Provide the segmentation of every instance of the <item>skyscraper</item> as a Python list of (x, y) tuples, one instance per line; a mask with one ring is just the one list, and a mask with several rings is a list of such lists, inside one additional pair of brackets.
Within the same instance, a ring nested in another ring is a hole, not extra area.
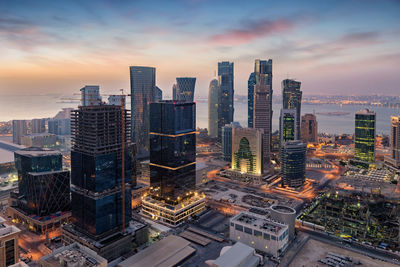
[(214, 79), (210, 82), (208, 96), (208, 133), (210, 137), (217, 138), (218, 136), (218, 117), (219, 95), (219, 91), (218, 80)]
[(223, 158), (224, 160), (229, 162), (231, 161), (232, 153), (232, 142), (233, 128), (241, 128), (240, 124), (237, 122), (233, 122), (230, 124), (225, 125), (222, 129), (222, 146)]
[[(122, 145), (125, 151), (125, 225), (131, 220), (131, 186), (134, 173), (134, 157), (133, 146), (130, 140), (130, 115), (125, 109), (125, 125), (122, 125), (122, 115), (121, 106), (103, 104), (96, 106), (81, 106), (72, 112), (72, 128), (73, 142), (71, 154), (71, 182), (72, 204), (72, 215), (76, 229), (91, 238), (98, 239), (121, 229), (123, 223), (122, 194), (121, 186), (122, 180)], [(124, 127), (125, 143), (122, 144), (122, 126)]]
[(46, 122), (46, 120), (44, 119), (32, 119), (31, 122), (31, 132), (32, 134), (39, 133), (44, 133), (46, 130), (45, 126)]
[(301, 109), (302, 91), (300, 90), (301, 84), (302, 83), (291, 79), (286, 79), (282, 81), (282, 93), (283, 105), (283, 109), (295, 109), (297, 114), (296, 119), (296, 140), (300, 140), (301, 128), (300, 130)]
[(367, 109), (359, 110), (355, 115), (355, 146), (354, 159), (358, 165), (363, 166), (367, 166), (375, 161), (375, 144), (376, 122), (376, 113)]
[(175, 79), (177, 80), (176, 81), (175, 92), (173, 89), (173, 100), (184, 101), (193, 102), (194, 100), (194, 94), (196, 79), (195, 77), (179, 77)]
[(162, 90), (158, 87), (156, 85), (155, 90), (155, 101), (158, 102), (156, 101), (161, 101), (163, 96), (163, 94)]
[(131, 129), (132, 138), (132, 142), (136, 143), (139, 158), (145, 158), (149, 156), (149, 103), (154, 102), (155, 100), (155, 93), (156, 69), (152, 67), (132, 66), (130, 68), (131, 101), (132, 131)]
[[(264, 60), (256, 59), (254, 66), (254, 72), (251, 73), (248, 82), (248, 127), (251, 128), (253, 127), (254, 105), (254, 88), (255, 84), (260, 82), (261, 77), (266, 85), (269, 85), (270, 89), (270, 104), (272, 107), (272, 97), (273, 93), (272, 80), (272, 59)], [(271, 109), (270, 127), (272, 130), (272, 116), (273, 114)]]
[(227, 124), (229, 124), (233, 121), (234, 113), (234, 63), (224, 61), (218, 63), (218, 84), (220, 91), (219, 97), (218, 114), (218, 138), (221, 139), (222, 133), (222, 127)]
[(301, 121), (301, 137), (303, 142), (306, 143), (310, 142), (311, 143), (317, 143), (318, 141), (318, 125), (315, 114), (306, 114), (302, 116)]
[(284, 143), (288, 141), (291, 141), (296, 139), (297, 133), (296, 122), (297, 114), (296, 110), (290, 109), (281, 109), (280, 118), (280, 142), (282, 147)]
[(271, 122), (270, 124), (272, 108), (270, 100), (270, 96), (271, 92), (270, 90), (270, 86), (265, 84), (263, 75), (260, 82), (255, 85), (254, 98), (254, 109), (253, 126), (254, 128), (263, 130), (264, 138), (263, 147), (263, 159), (264, 171), (270, 163), (270, 152), (271, 130)]
[(100, 105), (102, 99), (101, 98), (98, 85), (87, 85), (80, 89), (81, 93), (81, 105), (84, 106)]
[(124, 95), (110, 95), (108, 98), (108, 104), (111, 105), (115, 105), (120, 106), (122, 103), (122, 101), (126, 101), (126, 96)]
[(385, 162), (392, 166), (396, 168), (400, 168), (400, 116), (392, 116), (391, 119), (391, 126), (390, 145), (391, 155), (384, 158)]
[(281, 159), (282, 165), (281, 169), (282, 173), (282, 181), (283, 185), (286, 185), (292, 187), (299, 187), (303, 185), (305, 181), (306, 156), (306, 144), (305, 144), (298, 140), (293, 141), (289, 141), (284, 143), (282, 148)]
[(194, 192), (195, 188), (196, 148), (196, 111), (194, 102), (167, 100), (150, 104), (150, 185), (153, 189), (153, 195), (171, 203), (177, 203), (181, 199), (186, 197), (188, 192)]
[(22, 137), (28, 133), (27, 121), (25, 120), (13, 120), (12, 123), (13, 142), (13, 143), (17, 144), (21, 144), (22, 138)]

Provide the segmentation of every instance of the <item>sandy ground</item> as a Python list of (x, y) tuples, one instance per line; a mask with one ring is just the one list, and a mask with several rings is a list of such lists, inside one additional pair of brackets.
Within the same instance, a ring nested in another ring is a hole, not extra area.
[(328, 266), (317, 261), (320, 259), (323, 259), (330, 252), (331, 252), (351, 257), (351, 258), (360, 260), (362, 264), (358, 266), (379, 267), (399, 267), (396, 265), (378, 260), (375, 260), (367, 256), (350, 251), (325, 243), (312, 239), (310, 239), (304, 246), (289, 266), (290, 267), (324, 267)]

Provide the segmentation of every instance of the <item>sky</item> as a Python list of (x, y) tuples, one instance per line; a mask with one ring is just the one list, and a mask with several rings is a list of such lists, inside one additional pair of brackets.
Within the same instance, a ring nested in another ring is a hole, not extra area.
[(291, 78), (301, 81), (304, 94), (359, 95), (375, 94), (400, 95), (400, 0), (357, 0), (278, 1), (264, 0), (260, 1), (190, 0), (170, 1), (132, 0), (70, 0), (66, 1), (18, 0), (0, 0), (0, 95), (74, 94), (85, 84), (98, 84), (103, 92), (117, 92), (121, 88), (129, 91), (129, 65), (156, 67), (156, 79), (165, 96), (171, 96), (175, 77), (197, 77), (196, 97), (207, 97), (209, 83), (214, 77), (218, 61), (234, 61), (235, 94), (246, 95), (248, 75), (254, 70), (254, 59), (273, 59), (273, 92), (280, 94), (282, 79)]

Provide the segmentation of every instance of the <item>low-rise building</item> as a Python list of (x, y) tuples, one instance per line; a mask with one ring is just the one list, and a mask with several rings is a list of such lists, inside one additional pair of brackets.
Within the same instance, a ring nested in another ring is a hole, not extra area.
[(283, 224), (261, 215), (246, 212), (242, 212), (230, 219), (230, 238), (235, 241), (241, 242), (255, 249), (274, 256), (279, 256), (284, 251), (288, 244), (289, 240), (289, 232), (288, 225)]
[(84, 246), (77, 243), (73, 243), (67, 246), (64, 246), (53, 251), (53, 253), (44, 256), (40, 259), (40, 263), (42, 267), (76, 267), (80, 266), (91, 267), (107, 267), (107, 260), (99, 255), (94, 251)]
[(236, 242), (234, 246), (226, 247), (222, 248), (220, 255), (216, 260), (210, 260), (205, 262), (211, 267), (255, 267), (259, 265), (262, 261), (262, 256), (255, 253), (255, 249), (244, 244), (240, 242)]

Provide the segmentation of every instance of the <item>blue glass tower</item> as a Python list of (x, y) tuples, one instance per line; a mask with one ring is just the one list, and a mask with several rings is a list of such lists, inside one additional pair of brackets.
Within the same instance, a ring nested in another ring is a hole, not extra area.
[(231, 62), (218, 62), (218, 84), (220, 91), (219, 95), (218, 116), (218, 138), (221, 139), (222, 135), (222, 127), (233, 122), (234, 112), (234, 64)]

